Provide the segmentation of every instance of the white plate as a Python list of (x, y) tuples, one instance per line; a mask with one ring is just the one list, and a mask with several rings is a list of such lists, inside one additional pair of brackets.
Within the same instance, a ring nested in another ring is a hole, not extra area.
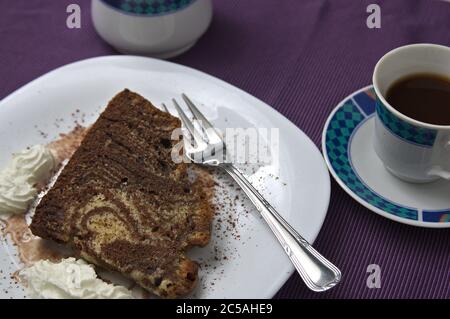
[[(202, 111), (221, 129), (230, 126), (276, 128), (280, 129), (279, 162), (261, 168), (250, 176), (251, 180), (290, 223), (310, 242), (314, 241), (322, 225), (328, 207), (330, 192), (330, 182), (328, 172), (320, 152), (305, 134), (280, 114), (261, 101), (237, 88), (211, 76), (183, 66), (155, 59), (127, 56), (110, 56), (91, 59), (64, 66), (41, 77), (18, 90), (0, 102), (0, 167), (7, 161), (12, 153), (33, 144), (49, 142), (73, 125), (74, 116), (84, 115), (85, 125), (93, 123), (102, 109), (115, 94), (127, 87), (139, 93), (157, 105), (186, 92), (199, 104)], [(294, 270), (289, 260), (270, 231), (249, 203), (245, 201), (243, 209), (239, 204), (233, 214), (238, 220), (235, 232), (239, 232), (240, 238), (232, 236), (223, 239), (213, 236), (212, 242), (207, 248), (194, 250), (192, 254), (196, 259), (215, 265), (201, 268), (200, 275), (201, 281), (193, 296), (200, 298), (270, 298), (277, 292)], [(7, 242), (0, 252), (0, 269), (7, 273), (16, 270), (21, 266)], [(20, 286), (12, 285), (9, 276), (0, 276), (0, 297), (24, 297)], [(215, 246), (229, 258), (218, 263), (212, 257)], [(43, 131), (49, 135), (45, 138), (38, 131)], [(230, 189), (231, 197), (236, 192)]]

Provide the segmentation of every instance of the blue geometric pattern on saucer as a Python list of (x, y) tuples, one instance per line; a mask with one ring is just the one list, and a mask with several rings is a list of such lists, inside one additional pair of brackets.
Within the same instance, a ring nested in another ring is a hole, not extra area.
[[(367, 95), (363, 98), (355, 96), (355, 100), (364, 101), (363, 103), (356, 105), (352, 99), (347, 100), (335, 113), (329, 123), (326, 133), (326, 151), (329, 161), (335, 172), (343, 183), (356, 195), (366, 202), (378, 208), (383, 211), (399, 217), (414, 220), (418, 220), (418, 210), (402, 206), (388, 200), (376, 193), (363, 183), (358, 175), (354, 171), (349, 159), (349, 144), (352, 135), (360, 123), (364, 121), (366, 115), (373, 114), (375, 107), (374, 92), (372, 90), (359, 93)], [(364, 108), (365, 115), (359, 110)]]
[[(373, 96), (372, 96), (368, 94), (358, 94), (354, 96), (353, 97), (354, 100), (360, 108), (366, 115), (370, 115), (374, 113), (375, 111), (375, 105)], [(370, 90), (369, 93), (371, 92)]]
[(420, 127), (413, 125), (402, 120), (390, 112), (378, 98), (376, 102), (377, 114), (381, 121), (387, 129), (391, 131), (395, 135), (405, 140), (418, 145), (429, 147), (433, 146), (436, 139), (437, 134), (436, 130)]
[(430, 222), (436, 222), (441, 223), (450, 222), (450, 208), (449, 210), (437, 211), (430, 211), (424, 210), (423, 213), (423, 221)]
[(126, 13), (140, 15), (148, 16), (161, 15), (171, 13), (182, 9), (186, 7), (196, 0), (102, 0), (102, 1), (116, 9)]

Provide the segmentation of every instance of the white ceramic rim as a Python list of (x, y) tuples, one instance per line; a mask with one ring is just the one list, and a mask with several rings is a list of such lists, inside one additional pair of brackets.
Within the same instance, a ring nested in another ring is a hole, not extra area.
[(342, 181), (334, 170), (328, 157), (328, 154), (326, 150), (326, 135), (330, 122), (334, 115), (344, 104), (348, 100), (352, 98), (352, 97), (373, 87), (372, 85), (369, 85), (352, 93), (343, 99), (333, 110), (330, 114), (325, 124), (322, 134), (322, 152), (327, 166), (331, 174), (335, 180), (344, 190), (348, 194), (359, 203), (370, 210), (382, 216), (397, 222), (418, 227), (433, 228), (450, 228), (450, 223), (438, 223), (432, 222), (416, 221), (404, 218), (399, 217), (386, 212), (370, 204), (358, 196)]
[(442, 50), (447, 51), (450, 58), (450, 47), (442, 45), (423, 43), (419, 43), (417, 44), (412, 44), (399, 47), (390, 51), (383, 56), (377, 63), (374, 69), (372, 80), (375, 91), (377, 96), (382, 102), (388, 110), (396, 116), (404, 121), (417, 126), (435, 130), (450, 130), (450, 125), (436, 125), (418, 121), (407, 116), (401, 113), (391, 106), (387, 101), (384, 96), (381, 92), (379, 88), (379, 69), (380, 67), (386, 59), (402, 51), (408, 50), (412, 48), (431, 48), (435, 50)]

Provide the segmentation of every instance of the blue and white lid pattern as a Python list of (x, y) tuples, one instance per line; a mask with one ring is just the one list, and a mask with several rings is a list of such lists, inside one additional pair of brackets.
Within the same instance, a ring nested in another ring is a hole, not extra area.
[(138, 15), (149, 16), (162, 15), (172, 13), (178, 11), (187, 7), (197, 0), (102, 0), (103, 2), (116, 9), (125, 13)]

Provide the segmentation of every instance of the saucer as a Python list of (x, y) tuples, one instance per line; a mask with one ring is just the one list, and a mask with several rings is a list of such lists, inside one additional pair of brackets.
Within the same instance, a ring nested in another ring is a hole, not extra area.
[(322, 138), (322, 147), (325, 160), (332, 175), (341, 187), (351, 196), (360, 203), (372, 211), (385, 217), (403, 223), (422, 227), (443, 228), (450, 228), (450, 182), (445, 180), (424, 184), (407, 183), (397, 178), (387, 171), (375, 152), (373, 147), (375, 107), (375, 93), (372, 86), (368, 86), (352, 94), (346, 98), (333, 110), (326, 123)]

